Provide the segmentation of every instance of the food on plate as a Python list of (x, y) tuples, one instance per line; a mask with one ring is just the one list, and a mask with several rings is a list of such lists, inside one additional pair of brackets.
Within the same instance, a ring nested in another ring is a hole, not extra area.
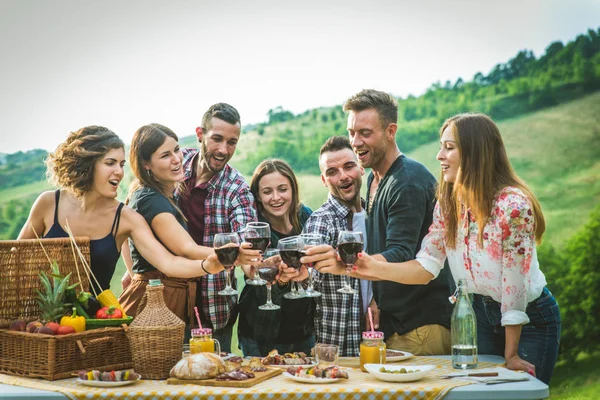
[(280, 355), (276, 349), (274, 349), (265, 357), (260, 361), (264, 365), (307, 365), (312, 363), (312, 360), (306, 354), (302, 352), (286, 353), (284, 355)]
[(232, 371), (238, 368), (242, 365), (243, 359), (243, 358), (238, 356), (234, 356), (225, 360), (226, 370), (227, 372)]
[(214, 378), (228, 370), (225, 361), (216, 354), (204, 352), (202, 353), (193, 354), (180, 360), (170, 371), (170, 376), (181, 379), (197, 379), (197, 380)]
[(421, 371), (417, 369), (413, 370), (409, 369), (407, 370), (406, 368), (394, 369), (389, 370), (384, 367), (379, 368), (379, 372), (386, 373), (400, 374), (411, 373), (419, 372)]
[(247, 368), (237, 368), (231, 371), (220, 374), (215, 379), (221, 381), (226, 380), (240, 381), (250, 379), (255, 377), (254, 373), (252, 372)]
[(336, 366), (330, 366), (325, 368), (321, 368), (317, 366), (307, 368), (298, 366), (292, 366), (287, 369), (287, 373), (298, 377), (302, 377), (311, 379), (322, 378), (330, 379), (339, 378), (348, 379), (349, 377), (347, 372), (343, 370)]
[(113, 382), (126, 381), (134, 381), (140, 378), (140, 375), (135, 372), (131, 369), (126, 370), (122, 370), (106, 372), (101, 372), (97, 370), (93, 370), (89, 371), (83, 370), (79, 371), (78, 374), (79, 379), (84, 380), (89, 380)]
[(400, 351), (396, 350), (388, 350), (390, 349), (386, 350), (386, 357), (402, 357), (406, 355), (406, 354)]

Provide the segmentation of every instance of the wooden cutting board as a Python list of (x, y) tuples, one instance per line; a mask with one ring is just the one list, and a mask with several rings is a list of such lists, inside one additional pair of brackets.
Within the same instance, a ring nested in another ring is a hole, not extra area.
[(167, 384), (181, 385), (182, 384), (193, 384), (207, 386), (229, 387), (246, 388), (251, 387), (257, 384), (280, 374), (285, 370), (277, 368), (269, 368), (264, 372), (253, 372), (256, 377), (241, 381), (234, 381), (224, 380), (222, 381), (214, 379), (196, 380), (187, 380), (175, 378), (167, 378)]

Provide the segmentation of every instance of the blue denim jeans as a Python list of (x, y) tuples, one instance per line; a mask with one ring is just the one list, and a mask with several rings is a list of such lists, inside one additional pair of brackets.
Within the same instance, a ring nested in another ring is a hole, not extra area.
[[(273, 349), (277, 349), (280, 354), (295, 352), (303, 352), (309, 355), (311, 350), (315, 344), (315, 340), (314, 336), (310, 336), (310, 337), (302, 341), (289, 344), (275, 344)], [(253, 339), (246, 337), (238, 336), (238, 340), (244, 357), (248, 356), (263, 357), (268, 354), (260, 354), (259, 348), (257, 342)]]
[[(526, 309), (530, 322), (523, 326), (519, 342), (518, 353), (521, 358), (535, 365), (537, 378), (548, 385), (558, 356), (561, 331), (561, 319), (559, 307), (551, 292), (545, 287), (542, 293), (536, 300), (529, 303)], [(474, 294), (473, 306), (477, 319), (478, 353), (504, 356), (505, 344), (505, 330), (501, 323), (500, 303), (496, 302), (491, 297)]]

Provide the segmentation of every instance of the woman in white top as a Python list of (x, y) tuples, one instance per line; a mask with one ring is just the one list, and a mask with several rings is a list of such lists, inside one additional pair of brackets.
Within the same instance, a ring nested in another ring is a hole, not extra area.
[[(425, 284), (436, 278), (447, 258), (455, 281), (467, 279), (469, 291), (475, 294), (473, 306), (478, 320), (478, 345), (480, 354), (504, 355), (508, 369), (527, 371), (548, 383), (552, 374), (558, 353), (561, 322), (558, 304), (546, 287), (546, 280), (539, 267), (535, 245), (540, 242), (545, 229), (545, 223), (541, 207), (534, 195), (512, 169), (498, 128), (490, 118), (482, 114), (461, 114), (447, 120), (440, 129), (441, 148), (437, 156), (442, 170), (433, 222), (415, 260), (402, 263), (380, 262), (361, 252), (353, 274), (358, 277), (395, 281), (405, 284)], [(340, 272), (326, 268), (324, 272)]]

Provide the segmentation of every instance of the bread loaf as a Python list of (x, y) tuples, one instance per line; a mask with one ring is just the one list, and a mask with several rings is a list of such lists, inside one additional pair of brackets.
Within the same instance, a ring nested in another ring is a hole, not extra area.
[(197, 380), (214, 378), (218, 375), (226, 371), (226, 366), (224, 361), (217, 355), (213, 353), (205, 353), (194, 354), (180, 360), (171, 370), (169, 376), (181, 379), (197, 379)]

